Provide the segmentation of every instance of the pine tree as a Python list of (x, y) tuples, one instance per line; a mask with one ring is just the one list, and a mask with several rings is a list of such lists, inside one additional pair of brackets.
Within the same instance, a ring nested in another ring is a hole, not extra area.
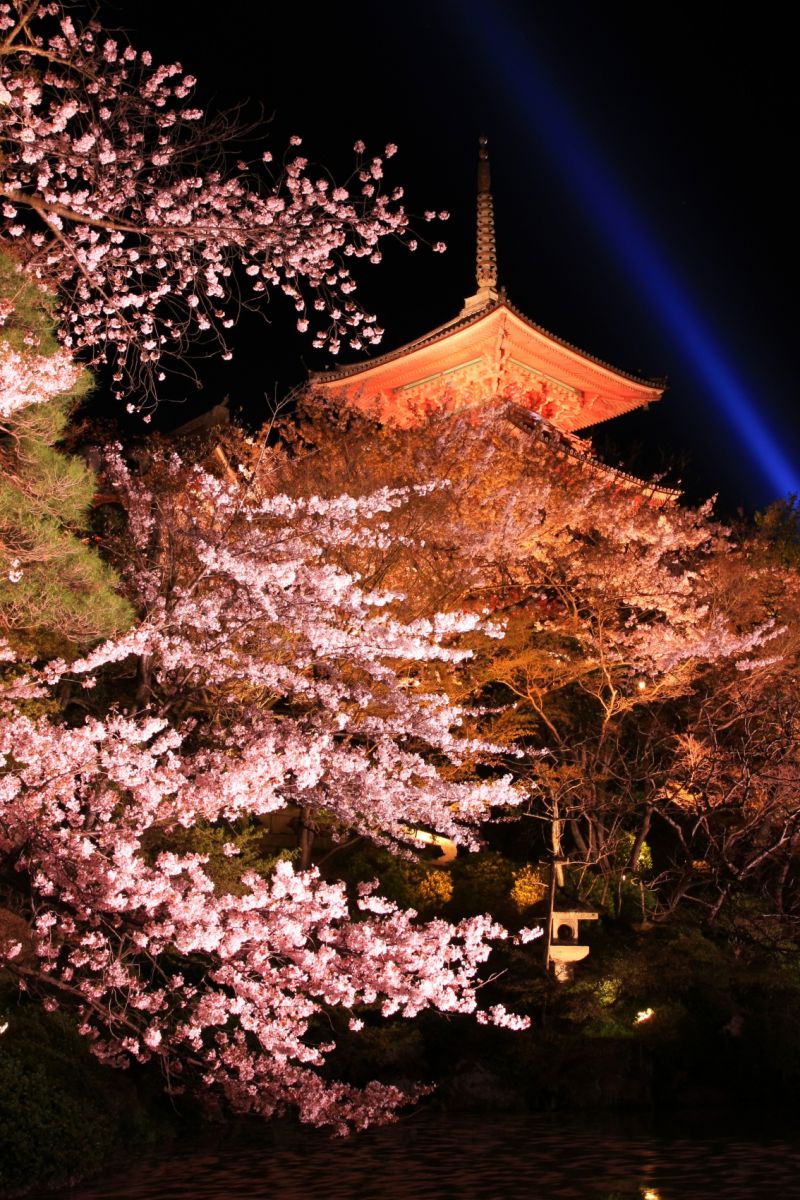
[(94, 476), (81, 460), (58, 449), (71, 412), (90, 387), (91, 379), (56, 342), (51, 314), (53, 299), (26, 275), (8, 252), (0, 254), (0, 622), (0, 629), (16, 652), (39, 654), (85, 643), (120, 632), (130, 620), (131, 608), (115, 591), (116, 577), (83, 535), (95, 487)]

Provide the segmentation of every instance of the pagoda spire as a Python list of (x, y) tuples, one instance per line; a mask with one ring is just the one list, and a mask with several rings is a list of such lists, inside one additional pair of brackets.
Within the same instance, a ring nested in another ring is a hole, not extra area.
[(491, 193), (490, 169), (487, 138), (482, 136), (479, 140), (479, 154), (477, 188), (476, 293), (466, 299), (463, 312), (467, 313), (479, 310), (498, 299), (497, 278), (497, 260), (493, 203)]

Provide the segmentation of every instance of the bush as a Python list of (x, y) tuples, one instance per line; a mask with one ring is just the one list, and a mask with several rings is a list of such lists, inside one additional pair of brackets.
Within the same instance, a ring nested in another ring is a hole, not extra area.
[(15, 994), (0, 995), (0, 1027), (7, 1026), (0, 1038), (0, 1194), (6, 1196), (64, 1185), (98, 1170), (123, 1151), (171, 1132), (168, 1113), (149, 1100), (143, 1079), (123, 1078), (98, 1064), (66, 1015), (46, 1013), (36, 1006), (18, 1002)]

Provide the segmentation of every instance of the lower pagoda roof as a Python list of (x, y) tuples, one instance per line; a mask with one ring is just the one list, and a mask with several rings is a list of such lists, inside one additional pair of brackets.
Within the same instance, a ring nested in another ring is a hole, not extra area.
[(527, 318), (500, 293), (476, 309), (468, 304), (458, 317), (407, 344), (367, 362), (311, 374), (311, 385), (332, 397), (338, 398), (384, 421), (409, 427), (437, 410), (458, 410), (503, 397), (540, 414), (564, 433), (584, 429), (661, 399), (665, 383), (641, 379), (618, 369), (563, 340)]

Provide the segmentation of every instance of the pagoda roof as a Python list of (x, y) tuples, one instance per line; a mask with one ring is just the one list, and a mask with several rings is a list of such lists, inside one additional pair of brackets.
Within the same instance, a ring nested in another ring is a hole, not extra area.
[(530, 320), (501, 293), (470, 311), (469, 302), (457, 317), (400, 347), (371, 360), (311, 375), (312, 385), (346, 399), (359, 408), (376, 410), (381, 419), (393, 420), (404, 425), (415, 423), (415, 412), (450, 406), (460, 408), (503, 393), (522, 402), (527, 393), (530, 407), (549, 416), (559, 428), (570, 431), (585, 428), (660, 399), (665, 387), (662, 381), (640, 379), (584, 351)]
[(539, 414), (512, 403), (507, 406), (504, 415), (515, 428), (528, 436), (546, 442), (557, 457), (573, 460), (581, 469), (586, 470), (620, 492), (628, 492), (655, 507), (676, 503), (682, 497), (681, 489), (664, 484), (659, 480), (646, 480), (603, 462), (593, 454), (590, 442), (571, 433), (562, 431)]
[(386, 421), (410, 427), (436, 410), (455, 411), (497, 400), (510, 400), (549, 421), (564, 434), (587, 428), (658, 400), (664, 392), (664, 382), (641, 379), (615, 367), (549, 332), (517, 309), (497, 286), (497, 257), (487, 144), (485, 137), (479, 143), (475, 293), (467, 299), (459, 316), (402, 346), (368, 361), (310, 375), (312, 386)]

